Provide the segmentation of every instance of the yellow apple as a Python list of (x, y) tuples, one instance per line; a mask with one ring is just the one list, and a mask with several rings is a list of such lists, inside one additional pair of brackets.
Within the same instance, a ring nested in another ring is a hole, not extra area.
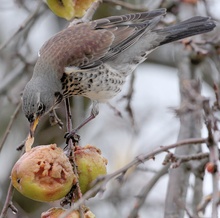
[(77, 146), (75, 152), (74, 152), (77, 168), (79, 179), (79, 183), (81, 190), (83, 194), (91, 188), (91, 184), (97, 177), (102, 175), (106, 175), (107, 171), (106, 169), (107, 161), (102, 155), (101, 157), (101, 153), (100, 149), (90, 145), (86, 145), (88, 146), (82, 147)]
[(85, 14), (86, 10), (90, 7), (92, 3), (96, 1), (97, 0), (46, 0), (46, 2), (51, 11), (58, 16), (67, 19), (65, 20), (70, 20), (74, 18), (75, 17), (81, 17)]

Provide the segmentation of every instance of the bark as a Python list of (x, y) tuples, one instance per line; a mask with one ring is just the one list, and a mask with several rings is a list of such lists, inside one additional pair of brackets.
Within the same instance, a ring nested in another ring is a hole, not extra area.
[[(199, 95), (200, 91), (200, 86), (199, 82), (194, 79), (197, 78), (195, 71), (196, 68), (193, 68), (189, 58), (185, 56), (179, 63), (179, 70), (180, 92), (181, 96), (180, 117), (180, 129), (178, 139), (179, 140), (186, 138), (200, 137), (201, 123), (201, 110), (196, 110), (189, 113), (188, 111), (182, 112), (183, 108), (191, 108), (193, 104), (196, 99), (192, 98), (191, 94), (194, 93)], [(184, 217), (187, 193), (189, 184), (189, 180), (191, 165), (187, 163), (188, 164), (181, 164), (178, 168), (170, 169), (169, 174), (169, 180), (166, 199), (165, 205), (165, 209), (164, 218), (180, 218)], [(175, 150), (175, 155), (187, 155), (199, 152), (198, 146), (194, 147), (193, 145), (182, 147)], [(201, 187), (198, 189), (201, 191)]]

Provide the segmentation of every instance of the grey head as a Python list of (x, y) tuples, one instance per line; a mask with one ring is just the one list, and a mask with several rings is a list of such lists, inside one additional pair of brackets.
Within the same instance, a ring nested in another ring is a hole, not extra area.
[(23, 104), (22, 105), (24, 114), (30, 123), (30, 131), (31, 135), (33, 135), (36, 127), (41, 117), (46, 114), (50, 111), (58, 104), (62, 101), (62, 94), (58, 91), (53, 90), (55, 89), (51, 89), (47, 82), (41, 78), (35, 77), (30, 80), (27, 84), (24, 90), (22, 100)]

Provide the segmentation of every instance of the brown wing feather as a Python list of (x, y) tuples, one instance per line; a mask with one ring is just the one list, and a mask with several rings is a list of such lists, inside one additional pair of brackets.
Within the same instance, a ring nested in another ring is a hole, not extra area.
[[(40, 51), (40, 57), (45, 61), (52, 63), (57, 67), (58, 65), (63, 71), (63, 68), (71, 66), (83, 68), (94, 67), (100, 64), (105, 60), (115, 55), (120, 51), (124, 50), (135, 42), (152, 22), (150, 19), (158, 16), (161, 17), (165, 12), (164, 8), (152, 12), (148, 12), (119, 16), (111, 17), (72, 26), (58, 33), (44, 44)], [(131, 21), (138, 21), (133, 24), (126, 24)], [(158, 22), (154, 21), (155, 25)]]
[(53, 37), (44, 44), (40, 51), (40, 57), (50, 62), (55, 62), (61, 67), (73, 66), (80, 67), (97, 60), (105, 55), (112, 43), (114, 39), (114, 35), (110, 32), (105, 30), (96, 31), (90, 28), (90, 24), (82, 24), (70, 27), (60, 32)]

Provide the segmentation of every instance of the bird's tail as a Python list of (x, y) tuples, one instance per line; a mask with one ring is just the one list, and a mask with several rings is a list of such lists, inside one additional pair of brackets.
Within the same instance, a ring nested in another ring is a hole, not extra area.
[(211, 18), (207, 17), (195, 16), (197, 17), (194, 17), (179, 23), (172, 26), (166, 27), (162, 29), (154, 30), (159, 34), (166, 35), (166, 37), (160, 42), (160, 46), (161, 45), (172, 42), (178, 40), (195, 35), (208, 32), (214, 29), (216, 25), (215, 24), (215, 23)]

